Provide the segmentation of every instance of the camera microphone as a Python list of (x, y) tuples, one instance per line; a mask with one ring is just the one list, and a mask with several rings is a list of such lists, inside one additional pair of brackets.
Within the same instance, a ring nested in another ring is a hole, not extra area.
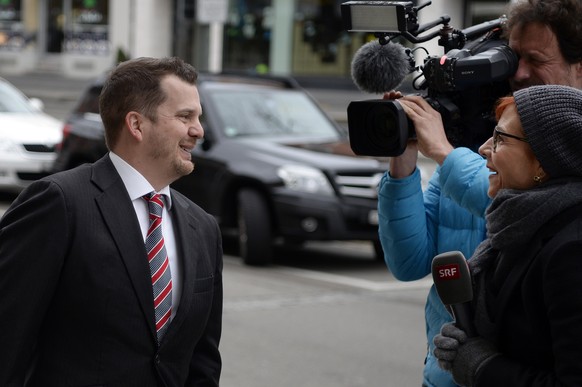
[(367, 43), (358, 49), (353, 58), (351, 68), (351, 75), (354, 82), (359, 89), (365, 92), (376, 94), (382, 94), (394, 90), (400, 85), (407, 75), (413, 71), (414, 63), (409, 50), (400, 44), (394, 43), (380, 44), (378, 39)]
[(437, 293), (444, 305), (449, 306), (452, 310), (456, 325), (460, 328), (464, 330), (468, 337), (472, 337), (477, 336), (476, 330), (473, 323), (473, 311), (470, 303), (473, 298), (472, 280), (467, 261), (464, 256), (460, 251), (452, 251), (440, 254), (434, 257), (432, 263), (432, 274)]

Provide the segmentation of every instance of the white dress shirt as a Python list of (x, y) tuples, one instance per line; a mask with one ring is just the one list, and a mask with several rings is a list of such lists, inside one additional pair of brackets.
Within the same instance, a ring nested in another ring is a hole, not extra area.
[[(144, 242), (144, 244), (149, 226), (149, 211), (147, 203), (143, 196), (155, 190), (147, 180), (136, 170), (124, 160), (113, 152), (109, 152), (110, 158), (113, 164), (120, 176), (132, 201), (141, 230)], [(169, 212), (172, 204), (169, 185), (156, 193), (164, 195), (165, 203), (162, 216), (162, 231), (165, 245), (168, 256), (172, 280), (172, 309), (171, 318), (173, 318), (178, 308), (181, 292), (181, 269), (177, 253), (176, 240), (171, 216)]]

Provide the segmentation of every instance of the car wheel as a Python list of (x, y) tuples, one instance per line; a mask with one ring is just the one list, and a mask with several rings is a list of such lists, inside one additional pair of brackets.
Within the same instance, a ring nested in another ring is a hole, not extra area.
[(272, 261), (273, 250), (272, 235), (270, 218), (267, 204), (259, 192), (255, 190), (243, 189), (238, 196), (238, 201), (239, 253), (245, 264), (252, 265), (267, 265)]

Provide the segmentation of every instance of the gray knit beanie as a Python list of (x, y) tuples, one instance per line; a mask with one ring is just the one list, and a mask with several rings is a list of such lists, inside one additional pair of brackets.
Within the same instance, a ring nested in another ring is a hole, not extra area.
[(576, 176), (582, 176), (582, 91), (568, 86), (550, 85), (528, 87), (514, 92), (517, 109), (525, 135), (536, 157), (540, 162), (542, 167), (551, 177)]

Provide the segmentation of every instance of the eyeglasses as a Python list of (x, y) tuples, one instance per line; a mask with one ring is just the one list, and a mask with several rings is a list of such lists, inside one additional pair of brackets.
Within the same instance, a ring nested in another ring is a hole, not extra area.
[(525, 138), (516, 136), (502, 131), (497, 128), (499, 127), (495, 127), (494, 129), (493, 138), (493, 152), (496, 152), (496, 150), (499, 140), (499, 136), (503, 136), (511, 138), (528, 143), (528, 140)]

